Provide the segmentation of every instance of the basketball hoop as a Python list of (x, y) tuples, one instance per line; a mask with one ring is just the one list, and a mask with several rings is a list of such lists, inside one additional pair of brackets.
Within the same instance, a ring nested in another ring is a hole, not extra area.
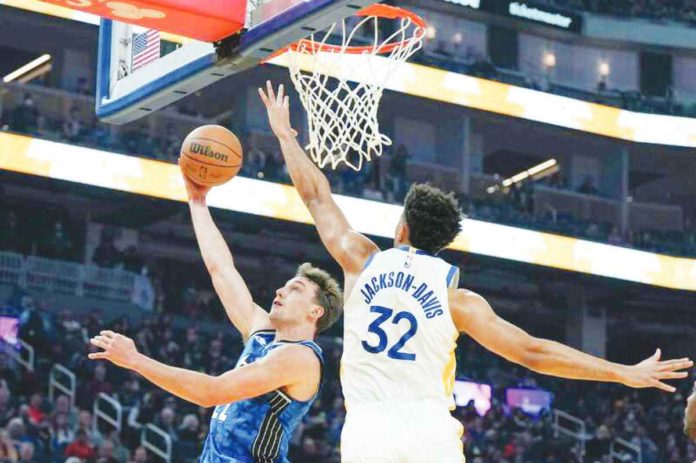
[[(306, 148), (317, 165), (322, 168), (329, 163), (333, 169), (343, 163), (357, 171), (361, 169), (364, 160), (370, 161), (373, 157), (382, 155), (384, 146), (391, 146), (391, 140), (379, 131), (378, 109), (385, 85), (399, 67), (421, 47), (426, 25), (422, 18), (411, 11), (378, 3), (358, 11), (354, 17), (343, 20), (292, 45), (287, 48), (288, 65), (292, 80), (308, 116), (309, 142)], [(379, 28), (392, 25), (393, 32), (383, 33)]]

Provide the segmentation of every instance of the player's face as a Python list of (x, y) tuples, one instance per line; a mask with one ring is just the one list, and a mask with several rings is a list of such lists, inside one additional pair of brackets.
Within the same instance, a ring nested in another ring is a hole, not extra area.
[(317, 306), (315, 301), (317, 288), (315, 284), (306, 278), (300, 277), (295, 277), (287, 282), (283, 287), (276, 290), (276, 296), (274, 299), (270, 314), (270, 318), (273, 323), (298, 324), (316, 320), (317, 311), (322, 309)]

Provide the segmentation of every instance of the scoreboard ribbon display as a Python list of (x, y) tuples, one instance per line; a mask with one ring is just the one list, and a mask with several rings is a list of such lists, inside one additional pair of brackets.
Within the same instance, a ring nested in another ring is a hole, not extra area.
[[(464, 219), (463, 230), (450, 248), (456, 250), (543, 266), (676, 289), (696, 291), (696, 259), (670, 256), (476, 220)], [(0, 169), (177, 201), (187, 201), (180, 170), (177, 165), (98, 150), (0, 132)], [(211, 191), (208, 203), (213, 207), (278, 219), (311, 224), (312, 218), (295, 189), (290, 186), (248, 178), (240, 177)], [(403, 208), (397, 205), (338, 195), (334, 195), (335, 200), (345, 213), (352, 226), (359, 232), (375, 236), (392, 237)]]

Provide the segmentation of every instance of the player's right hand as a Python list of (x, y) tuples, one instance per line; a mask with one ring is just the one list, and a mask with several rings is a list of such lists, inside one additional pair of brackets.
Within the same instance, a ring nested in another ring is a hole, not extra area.
[(661, 350), (657, 349), (654, 355), (635, 365), (627, 366), (622, 374), (621, 383), (627, 386), (635, 388), (645, 388), (654, 387), (669, 392), (675, 392), (676, 388), (663, 382), (663, 380), (687, 378), (688, 372), (680, 370), (691, 368), (694, 362), (687, 358), (661, 361)]
[(91, 344), (104, 350), (98, 352), (89, 354), (88, 358), (92, 360), (108, 360), (118, 366), (129, 369), (133, 369), (136, 365), (137, 359), (139, 354), (133, 340), (123, 335), (108, 330), (104, 330), (98, 335), (89, 340)]
[(179, 166), (181, 171), (189, 201), (200, 202), (204, 202), (208, 193), (212, 187), (199, 185), (190, 180), (186, 175), (179, 160)]

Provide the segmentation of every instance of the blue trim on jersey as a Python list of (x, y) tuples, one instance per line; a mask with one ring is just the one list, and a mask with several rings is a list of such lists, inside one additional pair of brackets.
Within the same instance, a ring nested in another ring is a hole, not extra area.
[(374, 253), (370, 255), (366, 261), (363, 267), (363, 271), (368, 268), (368, 267), (371, 263), (373, 259), (377, 253)]
[(429, 256), (434, 257), (433, 255), (427, 252), (411, 246), (405, 245), (404, 245), (394, 249), (397, 249), (408, 252), (412, 249), (416, 251), (414, 252), (419, 255), (425, 255)]
[(457, 266), (452, 265), (448, 273), (447, 278), (447, 287), (449, 288), (452, 282), (452, 278), (454, 277), (457, 272), (458, 268)]

